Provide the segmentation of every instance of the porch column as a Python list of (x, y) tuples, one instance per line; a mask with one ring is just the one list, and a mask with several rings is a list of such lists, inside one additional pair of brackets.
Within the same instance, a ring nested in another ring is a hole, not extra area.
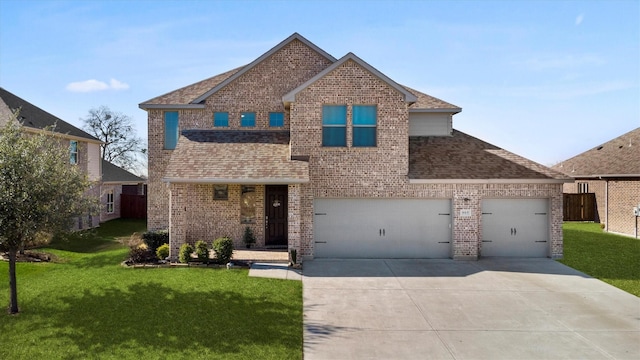
[(170, 251), (170, 262), (178, 262), (180, 246), (186, 242), (186, 205), (186, 184), (172, 183), (170, 184), (169, 225)]
[(452, 207), (452, 220), (453, 232), (452, 236), (453, 244), (453, 260), (478, 260), (478, 250), (480, 238), (480, 220), (481, 214), (480, 201), (480, 197), (477, 191), (467, 190), (454, 191)]
[(302, 263), (301, 240), (301, 217), (300, 184), (290, 184), (288, 187), (288, 251), (294, 248), (297, 252), (297, 262)]

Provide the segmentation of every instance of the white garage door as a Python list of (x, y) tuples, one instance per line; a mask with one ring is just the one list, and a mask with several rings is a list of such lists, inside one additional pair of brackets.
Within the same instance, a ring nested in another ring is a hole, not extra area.
[(451, 256), (451, 205), (450, 200), (396, 199), (315, 199), (314, 204), (314, 229), (315, 257), (322, 258), (447, 258)]
[(487, 199), (482, 201), (482, 241), (481, 256), (547, 257), (549, 253), (549, 230), (548, 199)]

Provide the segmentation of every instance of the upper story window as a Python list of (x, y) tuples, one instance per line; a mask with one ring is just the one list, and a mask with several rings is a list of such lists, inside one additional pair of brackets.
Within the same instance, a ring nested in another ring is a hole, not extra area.
[(243, 112), (241, 115), (241, 119), (240, 123), (241, 127), (255, 127), (256, 112)]
[(78, 142), (74, 140), (72, 140), (71, 139), (69, 148), (70, 152), (70, 164), (77, 164), (78, 162)]
[(346, 146), (346, 105), (324, 105), (322, 113), (322, 124), (323, 128), (322, 133), (322, 145), (329, 147), (342, 147)]
[(175, 149), (178, 140), (179, 134), (179, 117), (177, 111), (169, 111), (164, 113), (164, 128), (165, 132), (164, 143), (164, 149), (171, 150)]
[(269, 126), (272, 127), (283, 127), (284, 125), (284, 113), (282, 112), (273, 112), (269, 113)]
[(214, 127), (228, 127), (229, 125), (228, 119), (229, 117), (228, 112), (215, 112), (214, 115)]
[(375, 105), (354, 105), (352, 110), (353, 112), (353, 140), (352, 145), (355, 147), (376, 147), (377, 108)]

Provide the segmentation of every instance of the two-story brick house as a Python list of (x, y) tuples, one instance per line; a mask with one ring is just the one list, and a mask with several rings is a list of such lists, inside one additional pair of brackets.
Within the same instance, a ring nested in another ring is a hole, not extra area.
[(171, 256), (175, 260), (180, 244), (228, 235), (240, 246), (244, 227), (252, 227), (260, 245), (297, 249), (303, 258), (321, 257), (434, 258), (474, 259), (484, 256), (562, 257), (562, 186), (567, 176), (453, 129), (452, 118), (461, 108), (401, 85), (351, 53), (337, 59), (295, 33), (251, 63), (139, 104), (148, 112), (149, 179), (148, 224), (150, 229), (170, 228)]

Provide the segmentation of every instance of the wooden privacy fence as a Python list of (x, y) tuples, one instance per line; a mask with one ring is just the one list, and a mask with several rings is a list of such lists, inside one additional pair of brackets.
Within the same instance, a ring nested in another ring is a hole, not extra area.
[(563, 193), (563, 221), (596, 221), (596, 208), (595, 193), (589, 193), (571, 194)]
[(147, 199), (146, 195), (139, 195), (121, 194), (121, 218), (147, 219)]

